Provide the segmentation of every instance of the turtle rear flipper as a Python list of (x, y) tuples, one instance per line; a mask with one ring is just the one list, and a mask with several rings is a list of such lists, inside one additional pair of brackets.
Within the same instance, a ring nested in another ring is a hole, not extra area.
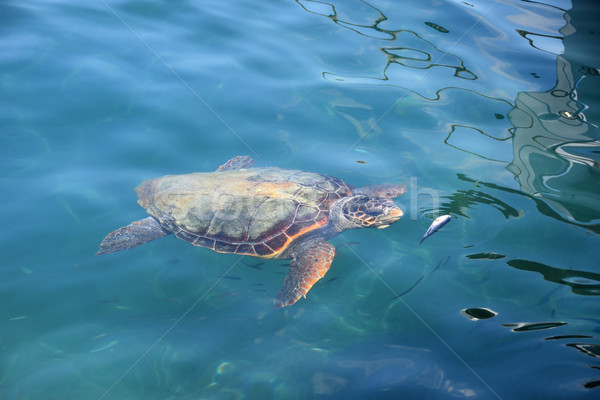
[(297, 255), (292, 261), (288, 275), (285, 279), (283, 287), (278, 292), (274, 301), (274, 307), (281, 308), (294, 304), (299, 298), (305, 296), (315, 283), (325, 275), (329, 268), (335, 255), (335, 247), (328, 242), (322, 239), (317, 239), (301, 244)]
[(148, 242), (161, 238), (171, 233), (162, 228), (157, 220), (152, 216), (147, 218), (133, 222), (127, 226), (118, 229), (108, 234), (102, 242), (99, 250), (95, 255), (100, 255), (129, 249)]
[(225, 164), (221, 165), (217, 170), (217, 172), (221, 171), (232, 170), (247, 168), (251, 167), (255, 161), (249, 156), (237, 156), (232, 159), (228, 160)]

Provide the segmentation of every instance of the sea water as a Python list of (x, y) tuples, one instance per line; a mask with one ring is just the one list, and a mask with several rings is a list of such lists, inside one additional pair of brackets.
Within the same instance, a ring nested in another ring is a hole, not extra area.
[[(600, 396), (600, 200), (598, 7), (594, 2), (558, 0), (291, 1), (151, 1), (103, 0), (82, 2), (4, 0), (0, 6), (1, 170), (0, 399), (35, 399), (591, 399)], [(287, 274), (288, 262), (217, 253), (168, 237), (125, 252), (95, 257), (100, 241), (110, 231), (146, 216), (133, 190), (142, 180), (163, 175), (213, 170), (236, 155), (251, 155), (256, 165), (304, 170), (335, 176), (356, 187), (386, 182), (405, 184), (408, 192), (396, 200), (405, 217), (389, 228), (350, 230), (332, 239), (337, 255), (327, 275), (293, 306), (275, 310), (272, 301)], [(419, 240), (435, 217), (452, 214), (452, 221), (420, 245)]]

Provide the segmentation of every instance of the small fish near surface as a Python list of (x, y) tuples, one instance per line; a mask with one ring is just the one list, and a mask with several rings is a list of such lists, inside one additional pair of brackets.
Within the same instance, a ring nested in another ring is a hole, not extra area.
[(444, 215), (435, 219), (428, 229), (427, 230), (425, 234), (422, 238), (419, 243), (420, 244), (427, 238), (432, 235), (440, 229), (445, 225), (452, 219), (452, 215)]

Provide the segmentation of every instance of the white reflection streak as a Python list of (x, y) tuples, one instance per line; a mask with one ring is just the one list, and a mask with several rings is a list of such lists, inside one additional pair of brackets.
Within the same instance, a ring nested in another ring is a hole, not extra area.
[(469, 365), (435, 330), (409, 306), (387, 282), (381, 278), (369, 264), (365, 261), (349, 246), (346, 243), (345, 245), (354, 255), (357, 259), (367, 267), (370, 271), (393, 295), (397, 297), (408, 310), (432, 333), (455, 357), (497, 398), (497, 399), (502, 400), (502, 399), (481, 377), (476, 371), (472, 369)]
[(174, 76), (198, 99), (221, 123), (251, 152), (258, 158), (261, 158), (254, 149), (228, 124), (225, 121), (216, 111), (212, 109), (206, 101), (182, 78), (149, 44), (115, 11), (105, 0), (100, 0), (104, 5), (127, 29), (151, 52)]
[[(426, 70), (424, 74), (409, 88), (372, 124), (367, 131), (354, 142), (351, 146), (340, 158), (343, 158), (359, 144), (377, 125), (381, 121), (395, 108), (397, 104), (405, 98), (409, 92), (413, 92), (416, 86), (427, 77), (431, 70), (431, 68)], [(485, 12), (474, 22), (472, 26), (467, 29), (442, 55), (439, 59), (431, 64), (439, 64), (444, 58), (447, 55), (475, 28), (492, 10), (499, 2), (501, 0), (496, 0), (489, 9)]]
[(212, 290), (218, 284), (225, 278), (228, 274), (245, 256), (242, 256), (235, 261), (202, 295), (165, 331), (127, 370), (97, 399), (102, 400), (137, 366), (160, 342), (184, 319)]

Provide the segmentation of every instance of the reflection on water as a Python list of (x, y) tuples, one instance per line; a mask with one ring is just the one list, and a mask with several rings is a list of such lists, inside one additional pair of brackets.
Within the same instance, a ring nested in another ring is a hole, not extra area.
[(570, 45), (581, 44), (592, 34), (587, 29), (577, 29), (578, 22), (584, 20), (575, 3), (573, 10), (565, 12), (565, 19), (570, 22), (560, 30), (565, 36), (565, 53), (556, 59), (556, 83), (554, 87), (544, 92), (520, 92), (515, 102), (515, 107), (509, 114), (509, 118), (515, 127), (514, 148), (514, 159), (508, 168), (517, 178), (523, 191), (542, 200), (563, 217), (569, 220), (586, 226), (597, 233), (600, 222), (600, 141), (600, 132), (597, 126), (587, 120), (586, 113), (589, 107), (580, 100), (579, 92), (584, 85), (597, 87), (599, 70), (590, 66), (582, 65), (575, 53), (571, 56)]
[(573, 347), (585, 354), (592, 357), (596, 358), (600, 358), (600, 345), (593, 344), (575, 343), (570, 343), (572, 344), (568, 344), (568, 346)]
[(488, 319), (493, 317), (497, 315), (498, 313), (488, 308), (472, 307), (474, 308), (461, 309), (460, 314), (469, 319), (473, 321)]
[[(558, 328), (565, 326), (568, 323), (556, 321), (558, 322), (517, 323), (512, 323), (502, 324), (502, 326), (510, 328), (514, 332), (528, 332)], [(595, 359), (600, 358), (600, 345), (591, 343), (580, 343), (566, 343), (565, 345), (570, 348), (574, 348), (580, 352)], [(544, 338), (544, 340), (560, 341), (570, 339), (594, 339), (594, 336), (584, 335), (558, 335)], [(600, 380), (590, 380), (584, 382), (582, 386), (587, 389), (591, 389), (600, 386)], [(600, 366), (589, 365), (587, 366), (593, 369), (600, 369)]]
[(462, 174), (458, 174), (459, 180), (470, 182), (474, 184), (474, 189), (468, 190), (458, 190), (452, 194), (443, 198), (447, 200), (440, 207), (440, 214), (451, 214), (470, 218), (466, 211), (472, 208), (476, 205), (481, 204), (489, 205), (498, 210), (503, 214), (505, 218), (516, 217), (520, 215), (518, 210), (501, 200), (481, 190), (478, 186), (515, 192), (514, 190), (503, 188), (497, 185), (489, 184), (485, 182), (476, 181), (467, 177)]
[[(478, 186), (487, 187), (498, 190), (527, 197), (535, 201), (538, 211), (543, 214), (556, 219), (570, 224), (584, 227), (593, 232), (600, 233), (600, 224), (590, 225), (571, 220), (562, 215), (553, 208), (550, 207), (546, 201), (538, 196), (531, 195), (517, 190), (505, 187), (489, 182), (485, 182), (472, 179), (462, 174), (458, 174), (458, 178), (463, 181), (470, 182)], [(516, 209), (512, 208), (517, 214), (512, 216), (518, 216), (518, 212)]]
[[(498, 142), (503, 142), (507, 141), (513, 137), (512, 129), (508, 129), (503, 137), (497, 137), (492, 134), (488, 133), (481, 129), (474, 127), (457, 124), (452, 124), (450, 132), (444, 141), (445, 144), (456, 149), (479, 157), (490, 161), (505, 162), (504, 160), (499, 159), (498, 144), (492, 142), (487, 144), (492, 154), (486, 154), (481, 149), (477, 149), (477, 152), (468, 149), (473, 146), (463, 142), (472, 142), (475, 137), (483, 138), (486, 140), (494, 140)], [(496, 113), (496, 118), (501, 119), (505, 118), (501, 115)]]
[[(572, 348), (573, 348), (588, 356), (595, 358), (600, 358), (600, 345), (595, 344), (583, 343), (569, 343), (565, 345)], [(600, 387), (600, 380), (593, 380), (585, 382), (583, 386), (587, 389), (591, 389)], [(600, 366), (588, 365), (591, 369), (600, 370)]]
[(555, 328), (562, 326), (567, 324), (564, 322), (539, 322), (535, 323), (514, 323), (502, 324), (503, 326), (512, 328), (511, 330), (515, 332), (525, 332), (530, 331), (543, 330)]
[(544, 338), (544, 340), (553, 340), (572, 339), (591, 339), (595, 338), (593, 336), (585, 335), (556, 335), (558, 336), (553, 336)]
[[(453, 77), (469, 80), (476, 80), (477, 76), (472, 71), (468, 70), (460, 57), (438, 49), (435, 44), (425, 39), (416, 32), (402, 29), (396, 30), (382, 28), (380, 25), (389, 19), (381, 11), (365, 1), (360, 0), (360, 4), (370, 10), (372, 15), (372, 24), (361, 24), (342, 18), (335, 4), (311, 0), (295, 1), (307, 12), (328, 18), (337, 25), (350, 30), (367, 38), (398, 42), (402, 46), (389, 46), (378, 48), (385, 56), (385, 63), (379, 76), (349, 76), (327, 71), (323, 72), (323, 77), (327, 80), (355, 84), (359, 84), (395, 86), (414, 91), (416, 86), (425, 75), (421, 74), (415, 74), (415, 70), (430, 70), (438, 67), (451, 69)], [(431, 21), (422, 21), (425, 25), (441, 33), (450, 33), (447, 29)], [(393, 66), (409, 68), (393, 72), (393, 76), (389, 76), (388, 70)], [(434, 101), (440, 98), (441, 90), (435, 92)], [(438, 72), (440, 78), (446, 80), (444, 72)], [(348, 5), (344, 3), (344, 11), (347, 11)], [(460, 86), (457, 84), (449, 84), (447, 86)], [(416, 93), (421, 96), (428, 97), (422, 93)], [(436, 86), (440, 86), (439, 82)]]
[(589, 295), (596, 296), (600, 295), (600, 274), (591, 272), (557, 268), (553, 267), (537, 262), (520, 259), (506, 261), (508, 265), (516, 269), (536, 272), (541, 273), (545, 280), (566, 285), (570, 287), (574, 293), (582, 295)]
[(541, 199), (563, 216), (569, 220), (591, 226), (600, 224), (600, 192), (591, 188), (600, 188), (598, 128), (587, 122), (584, 112), (585, 106), (577, 100), (577, 87), (585, 75), (575, 75), (571, 65), (564, 57), (558, 57), (557, 64), (558, 78), (556, 87), (546, 92), (538, 93), (520, 93), (516, 100), (516, 106), (508, 116), (515, 126), (514, 149), (514, 161), (507, 167), (517, 178), (523, 191)]
[[(528, 73), (535, 78), (545, 77), (542, 84), (556, 82), (553, 88), (539, 92), (514, 92), (517, 98), (493, 95), (498, 91), (485, 82), (479, 82), (481, 73), (468, 66), (460, 55), (461, 37), (450, 44), (444, 39), (453, 33), (433, 20), (421, 22), (436, 32), (434, 36), (411, 30), (385, 28), (389, 18), (377, 7), (362, 0), (353, 3), (359, 14), (349, 4), (308, 0), (295, 0), (306, 12), (327, 18), (337, 25), (354, 32), (366, 39), (375, 39), (387, 42), (394, 41), (394, 46), (378, 46), (382, 56), (378, 75), (350, 75), (332, 71), (323, 71), (324, 79), (349, 84), (390, 86), (401, 88), (427, 101), (438, 101), (447, 98), (457, 98), (456, 94), (444, 96), (443, 92), (453, 91), (472, 94), (482, 101), (491, 101), (499, 111), (510, 105), (511, 109), (507, 116), (511, 126), (489, 133), (475, 121), (448, 122), (449, 131), (444, 143), (453, 148), (488, 160), (506, 163), (507, 169), (515, 175), (523, 192), (539, 200), (538, 207), (546, 214), (587, 228), (594, 232), (600, 232), (600, 132), (596, 124), (588, 120), (589, 107), (580, 99), (579, 92), (584, 85), (598, 86), (600, 69), (576, 61), (569, 48), (575, 44), (594, 43), (593, 33), (576, 27), (583, 18), (578, 13), (578, 3), (569, 11), (558, 6), (535, 3), (535, 12), (526, 11), (532, 22), (518, 21), (523, 25), (515, 27), (516, 35), (538, 52), (548, 55), (556, 55), (555, 79), (539, 70)], [(456, 204), (473, 202), (496, 203), (485, 194), (474, 192), (457, 193), (451, 200)], [(362, 122), (350, 121), (355, 125), (360, 125), (359, 133), (370, 132), (377, 124), (371, 119)], [(508, 17), (518, 5), (501, 5), (493, 11)], [(504, 143), (512, 143), (512, 160), (497, 150)], [(556, 25), (556, 15), (563, 14), (567, 23), (561, 28)], [(501, 212), (514, 215), (506, 205), (500, 205)], [(503, 112), (496, 112), (495, 119), (504, 120)], [(489, 70), (500, 73), (498, 66), (492, 65)], [(480, 28), (475, 21), (473, 35)], [(490, 53), (496, 50), (490, 41)], [(503, 65), (504, 60), (498, 59), (498, 65)], [(572, 53), (581, 54), (581, 48)], [(492, 57), (502, 57), (499, 52)]]
[(449, 33), (449, 30), (441, 26), (431, 22), (425, 22), (426, 25), (431, 27), (439, 32), (444, 33)]
[[(388, 40), (395, 40), (397, 31), (393, 31), (382, 29), (379, 25), (388, 19), (380, 10), (363, 0), (359, 0), (355, 3), (360, 10), (359, 15), (362, 17), (369, 14), (374, 14), (371, 18), (375, 19), (372, 24), (360, 24), (348, 21), (339, 16), (338, 12), (335, 5), (329, 2), (313, 0), (295, 0), (305, 11), (328, 18), (337, 25), (355, 32), (363, 36), (379, 39)], [(367, 10), (363, 10), (366, 6)]]
[(466, 255), (467, 258), (472, 259), (490, 259), (490, 260), (503, 258), (507, 256), (501, 254), (490, 252), (483, 252), (485, 253), (480, 253), (468, 255)]

